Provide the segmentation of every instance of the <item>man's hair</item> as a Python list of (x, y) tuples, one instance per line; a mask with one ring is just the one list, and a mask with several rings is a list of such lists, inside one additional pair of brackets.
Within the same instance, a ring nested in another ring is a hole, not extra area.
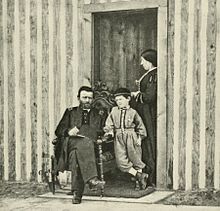
[(77, 97), (79, 98), (80, 97), (80, 93), (83, 91), (92, 92), (94, 96), (94, 91), (91, 87), (85, 86), (84, 86), (80, 87), (80, 89), (78, 90), (78, 94)]
[(123, 97), (127, 98), (131, 96), (131, 93), (129, 89), (122, 87), (120, 88), (119, 88), (115, 91), (114, 96), (114, 97), (119, 96), (125, 96)]

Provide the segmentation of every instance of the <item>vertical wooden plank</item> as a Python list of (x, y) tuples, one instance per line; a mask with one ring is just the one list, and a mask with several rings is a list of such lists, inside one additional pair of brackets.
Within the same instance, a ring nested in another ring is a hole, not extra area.
[(48, 69), (49, 71), (49, 35), (48, 16), (48, 12), (49, 14), (48, 7), (48, 1), (46, 0), (42, 2), (42, 52), (42, 103), (43, 107), (42, 114), (42, 134), (43, 141), (42, 145), (43, 153), (43, 161), (42, 165), (44, 166), (48, 166), (50, 161), (49, 154), (49, 150), (48, 145), (51, 143), (49, 139), (49, 108), (48, 104), (49, 94), (48, 96), (49, 90), (49, 84), (48, 80), (49, 76)]
[(59, 33), (60, 39), (60, 51), (61, 55), (60, 55), (61, 79), (60, 84), (61, 82), (61, 111), (64, 111), (66, 106), (66, 32), (66, 27), (65, 22), (66, 18), (66, 12), (65, 3), (64, 1), (60, 1), (60, 29)]
[(166, 85), (167, 77), (167, 8), (165, 7), (159, 7), (158, 10), (158, 38), (157, 36), (158, 42), (158, 79), (157, 88), (158, 92), (157, 97), (157, 187), (160, 188), (165, 189), (167, 185), (166, 170), (166, 164), (167, 160), (166, 151), (167, 147), (166, 132), (166, 126), (165, 128), (166, 122), (166, 100), (167, 92), (166, 94), (167, 88), (166, 90), (167, 83)]
[(8, 12), (7, 15), (7, 22), (8, 26), (7, 30), (8, 34), (7, 33), (8, 50), (7, 54), (8, 58), (8, 106), (8, 120), (9, 128), (8, 132), (9, 150), (9, 167), (10, 165), (9, 172), (9, 180), (15, 180), (15, 151), (15, 74), (14, 53), (14, 5), (15, 7), (14, 2), (13, 0), (8, 0), (7, 3)]
[(25, 70), (26, 88), (25, 86), (26, 94), (26, 103), (25, 101), (26, 107), (26, 168), (27, 180), (29, 181), (31, 178), (31, 168), (32, 170), (31, 161), (31, 122), (30, 95), (30, 4), (29, 0), (26, 0), (25, 3), (25, 10), (26, 14), (25, 19)]
[[(42, 104), (42, 0), (38, 0), (40, 1), (37, 1), (37, 172), (39, 172), (42, 168), (42, 107), (43, 109)], [(37, 179), (38, 183), (42, 181), (42, 178), (40, 174), (38, 174)]]
[(180, 99), (180, 46), (181, 42), (180, 38), (181, 26), (181, 1), (175, 1), (175, 13), (174, 18), (175, 16), (175, 21), (174, 26), (175, 24), (174, 35), (175, 33), (174, 42), (174, 95), (173, 108), (174, 108), (173, 112), (175, 116), (173, 120), (173, 131), (174, 135), (173, 139), (173, 189), (175, 190), (179, 188), (179, 174), (178, 170), (179, 160), (179, 120), (180, 116), (179, 115), (179, 111), (180, 107), (179, 103)]
[(26, 84), (25, 75), (25, 47), (21, 47), (21, 46), (25, 46), (25, 1), (21, 0), (19, 0), (19, 6), (20, 34), (20, 81), (19, 85), (20, 99), (20, 142), (21, 153), (21, 178), (22, 180), (26, 180), (26, 122), (26, 109), (25, 105), (26, 99), (26, 92), (25, 88)]
[(66, 66), (67, 70), (66, 77), (66, 89), (67, 89), (66, 93), (67, 93), (66, 97), (67, 107), (73, 106), (72, 105), (72, 103), (73, 97), (76, 92), (74, 94), (73, 89), (73, 71), (72, 62), (71, 64), (73, 57), (73, 38), (72, 29), (73, 23), (72, 25), (73, 19), (73, 13), (72, 9), (73, 9), (71, 0), (67, 0), (65, 5), (66, 9), (66, 15), (65, 19), (66, 25), (66, 56), (67, 62)]
[(91, 52), (92, 48), (92, 14), (84, 14), (83, 17), (83, 43), (84, 41), (83, 50), (84, 59), (83, 76), (83, 85), (91, 86), (91, 78), (92, 58)]
[(200, 57), (201, 63), (201, 82), (200, 86), (201, 94), (200, 103), (201, 101), (200, 108), (200, 155), (199, 176), (199, 188), (204, 188), (205, 186), (205, 164), (206, 152), (205, 148), (206, 136), (206, 85), (207, 65), (207, 25), (208, 5), (208, 1), (204, 0), (202, 0), (201, 3), (201, 27), (200, 34), (201, 40), (200, 38), (201, 55), (201, 59)]
[(123, 15), (121, 16), (122, 20), (118, 23), (119, 25), (118, 32), (118, 40), (117, 38), (118, 43), (116, 45), (117, 49), (118, 47), (117, 53), (118, 51), (118, 57), (116, 57), (117, 61), (116, 59), (117, 64), (117, 68), (119, 72), (119, 86), (121, 87), (125, 87), (126, 85), (126, 80), (124, 80), (126, 77), (126, 64), (125, 49), (126, 51), (124, 38), (125, 34), (125, 21), (123, 21)]
[(84, 35), (83, 26), (84, 22), (83, 17), (83, 0), (78, 0), (78, 4), (73, 6), (77, 6), (78, 22), (77, 26), (78, 30), (78, 35), (77, 33), (78, 39), (78, 44), (77, 42), (78, 50), (78, 71), (77, 69), (78, 75), (78, 82), (79, 86), (83, 85), (83, 81), (84, 65), (85, 65), (84, 62), (84, 39), (83, 41)]
[(32, 169), (31, 180), (36, 180), (38, 176), (36, 175), (38, 174), (37, 169), (37, 140), (37, 88), (38, 90), (37, 83), (37, 9), (37, 5), (35, 0), (31, 0), (30, 3), (30, 40), (31, 44), (30, 49), (30, 95), (31, 115), (31, 161)]
[(9, 126), (8, 113), (8, 57), (7, 55), (8, 51), (7, 32), (7, 12), (8, 14), (7, 1), (5, 0), (3, 0), (3, 13), (2, 17), (3, 27), (3, 60), (4, 78), (4, 178), (5, 180), (9, 180), (9, 161), (8, 152), (9, 148), (8, 133), (9, 129), (8, 124)]
[(15, 70), (15, 156), (16, 154), (15, 162), (16, 180), (20, 180), (21, 178), (21, 152), (20, 133), (20, 91), (19, 87), (20, 81), (20, 29), (19, 10), (19, 0), (15, 0), (14, 17), (15, 28), (14, 37), (14, 44)]
[(188, 20), (188, 0), (182, 0), (181, 19), (181, 39), (180, 50), (181, 48), (180, 56), (181, 60), (180, 61), (180, 92), (179, 119), (180, 123), (179, 128), (179, 167), (178, 165), (179, 171), (179, 188), (184, 190), (185, 186), (185, 173), (186, 167), (185, 169), (186, 153), (186, 95), (186, 81), (187, 63), (188, 63), (187, 59), (187, 55), (188, 51), (187, 47), (188, 37), (187, 39), (188, 24), (187, 26)]
[(220, 91), (219, 93), (220, 87), (220, 72), (218, 71), (220, 68), (220, 0), (217, 0), (216, 5), (216, 13), (217, 17), (216, 18), (217, 22), (216, 23), (217, 27), (216, 46), (216, 64), (215, 68), (216, 72), (216, 78), (215, 97), (215, 158), (214, 177), (214, 188), (216, 189), (220, 189), (220, 144), (219, 139), (220, 141)]
[(170, 189), (174, 188), (173, 187), (173, 131), (173, 126), (174, 112), (173, 114), (174, 109), (173, 104), (174, 106), (174, 94), (173, 89), (174, 85), (174, 81), (173, 77), (174, 73), (174, 26), (175, 17), (174, 15), (175, 9), (175, 2), (174, 0), (170, 0), (168, 6), (168, 16), (169, 20), (168, 25), (168, 58), (167, 79), (167, 187)]
[[(53, 153), (53, 147), (52, 143), (51, 143), (54, 137), (54, 130), (55, 132), (54, 123), (54, 79), (53, 62), (54, 54), (53, 56), (54, 51), (53, 47), (54, 33), (54, 29), (53, 4), (53, 0), (49, 0), (49, 4), (48, 8), (49, 12), (48, 22), (49, 28), (49, 80), (48, 78), (49, 86), (48, 100), (49, 114), (49, 155), (51, 156)], [(61, 65), (61, 71), (62, 69), (64, 73), (65, 71), (65, 70)], [(65, 12), (63, 15), (61, 12), (61, 16), (64, 16), (65, 19)], [(63, 34), (66, 34), (64, 29), (63, 33), (64, 32)]]
[(215, 146), (215, 120), (214, 122), (215, 116), (215, 84), (216, 86), (215, 79), (215, 75), (216, 69), (215, 71), (216, 64), (215, 66), (216, 58), (216, 4), (216, 0), (211, 0), (207, 2), (209, 3), (208, 4), (207, 30), (206, 32), (207, 34), (207, 72), (206, 76), (207, 80), (206, 89), (207, 90), (206, 95), (206, 147), (206, 187), (211, 188), (215, 187), (214, 186), (214, 166)]
[[(101, 57), (100, 47), (101, 43), (100, 34), (101, 20), (100, 15), (96, 14), (95, 13), (93, 19), (94, 23), (93, 36), (93, 41), (92, 45), (93, 49), (93, 61), (92, 61), (94, 66), (92, 70), (92, 74), (91, 78), (93, 87), (94, 85), (95, 82), (100, 80), (100, 72), (101, 66), (99, 65), (104, 64), (100, 62), (100, 61)], [(96, 59), (99, 58), (100, 58), (100, 59)]]
[(185, 189), (189, 191), (192, 187), (192, 149), (193, 129), (193, 115), (192, 110), (193, 104), (192, 106), (193, 98), (193, 73), (194, 53), (194, 48), (192, 48), (194, 40), (194, 10), (195, 12), (194, 7), (195, 1), (193, 0), (189, 2), (188, 3), (188, 15), (189, 13), (188, 22), (188, 36), (187, 34), (188, 40), (188, 44), (187, 49), (188, 47), (187, 61), (188, 61), (187, 65), (186, 86), (186, 138), (185, 136), (186, 144), (186, 162), (185, 167), (186, 165), (185, 172), (185, 176), (186, 184)]
[(78, 104), (77, 96), (78, 86), (79, 79), (78, 81), (79, 76), (78, 73), (79, 68), (78, 61), (79, 63), (78, 50), (79, 50), (78, 47), (79, 31), (78, 26), (78, 1), (76, 1), (72, 0), (72, 7), (73, 14), (72, 19), (72, 34), (74, 34), (73, 38), (72, 36), (73, 42), (73, 57), (72, 61), (73, 73), (72, 79), (73, 77), (73, 94), (74, 92), (73, 100), (73, 104), (74, 106)]
[(200, 141), (200, 73), (201, 63), (200, 58), (201, 58), (200, 37), (200, 19), (201, 19), (200, 15), (201, 0), (196, 0), (195, 3), (195, 13), (194, 26), (195, 24), (194, 33), (194, 46), (193, 44), (194, 52), (194, 58), (193, 79), (193, 129), (193, 141), (192, 166), (192, 188), (194, 189), (198, 189), (199, 185), (199, 161), (200, 153), (199, 149)]
[(60, 110), (61, 98), (60, 100), (61, 90), (60, 86), (61, 84), (60, 82), (61, 78), (61, 74), (62, 72), (60, 66), (60, 42), (59, 33), (60, 15), (60, 9), (59, 11), (60, 5), (59, 6), (60, 1), (59, 0), (55, 0), (54, 3), (53, 7), (54, 15), (54, 39), (53, 47), (54, 51), (54, 60), (53, 58), (54, 64), (54, 97), (55, 95), (54, 102), (55, 116), (54, 118), (57, 125), (59, 122), (63, 111)]
[[(120, 86), (120, 79), (119, 75), (120, 71), (118, 65), (118, 59), (120, 58), (119, 51), (120, 40), (119, 38), (120, 34), (119, 34), (121, 29), (119, 29), (119, 24), (121, 20), (122, 22), (120, 14), (116, 14), (118, 15), (114, 17), (113, 16), (109, 16), (110, 26), (110, 28), (112, 28), (111, 32), (112, 34), (112, 38), (110, 41), (110, 45), (112, 45), (111, 52), (111, 56), (113, 59), (112, 64), (112, 68), (111, 66), (112, 72), (110, 73), (106, 73), (106, 75), (110, 76), (114, 75), (112, 82), (111, 80), (113, 89), (114, 90)], [(112, 23), (113, 27), (111, 25)], [(113, 19), (113, 23), (112, 21)], [(123, 33), (123, 30), (122, 31)]]
[(138, 69), (139, 65), (136, 61), (138, 60), (136, 59), (139, 55), (136, 54), (138, 39), (138, 29), (135, 27), (137, 27), (131, 20), (129, 23), (129, 20), (133, 18), (132, 16), (125, 24), (125, 31), (128, 33), (125, 33), (125, 36), (124, 47), (126, 51), (125, 54), (125, 70), (126, 76), (125, 74), (126, 79), (125, 84), (126, 82), (125, 87), (130, 87), (131, 90), (135, 90), (135, 80), (137, 72), (136, 70)]
[[(118, 75), (116, 74), (114, 69), (113, 68), (113, 59), (112, 52), (114, 51), (113, 48), (112, 42), (113, 30), (114, 27), (112, 26), (108, 18), (100, 16), (100, 28), (97, 28), (100, 34), (99, 38), (100, 40), (100, 45), (98, 49), (96, 45), (97, 52), (98, 51), (100, 51), (100, 59), (99, 58), (97, 59), (96, 57), (96, 60), (100, 60), (100, 67), (99, 70), (100, 80), (105, 81), (107, 85), (110, 89), (113, 89), (114, 85), (113, 84), (114, 79), (116, 84), (118, 83), (116, 78), (114, 77)], [(110, 78), (111, 77), (107, 77), (107, 73), (111, 74), (113, 76)], [(113, 81), (111, 80), (112, 78), (113, 80)], [(109, 80), (104, 80), (107, 79)]]
[(4, 45), (3, 34), (3, 2), (4, 1), (0, 0), (0, 46), (2, 46), (0, 49), (0, 180), (3, 180), (4, 178), (4, 118), (3, 120), (4, 116), (4, 74), (3, 55), (4, 51), (3, 49)]

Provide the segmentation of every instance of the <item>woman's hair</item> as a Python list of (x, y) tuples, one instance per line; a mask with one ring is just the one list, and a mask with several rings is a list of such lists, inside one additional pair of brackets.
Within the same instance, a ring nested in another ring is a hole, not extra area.
[(157, 67), (157, 51), (152, 49), (148, 49), (146, 50), (141, 53), (141, 57), (142, 57), (146, 60), (152, 63), (154, 67)]
[(80, 87), (80, 89), (78, 90), (78, 94), (77, 97), (79, 98), (80, 97), (80, 93), (83, 91), (92, 92), (94, 96), (94, 91), (91, 87), (85, 86), (84, 86)]
[(123, 97), (127, 98), (131, 96), (131, 93), (129, 89), (122, 87), (120, 88), (119, 88), (115, 91), (114, 96), (114, 97), (119, 96), (125, 96)]

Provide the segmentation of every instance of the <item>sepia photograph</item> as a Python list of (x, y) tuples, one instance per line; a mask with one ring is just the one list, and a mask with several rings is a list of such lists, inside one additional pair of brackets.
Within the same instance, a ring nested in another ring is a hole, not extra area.
[(109, 211), (151, 210), (158, 211), (220, 211), (220, 91), (220, 56), (220, 0), (0, 0), (0, 211), (25, 210), (42, 211), (46, 210)]

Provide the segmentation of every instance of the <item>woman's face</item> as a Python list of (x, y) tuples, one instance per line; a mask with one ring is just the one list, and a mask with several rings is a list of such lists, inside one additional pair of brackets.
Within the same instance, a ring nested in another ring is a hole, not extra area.
[(140, 65), (143, 66), (144, 69), (147, 70), (148, 70), (152, 68), (152, 63), (146, 60), (142, 57), (141, 58)]

